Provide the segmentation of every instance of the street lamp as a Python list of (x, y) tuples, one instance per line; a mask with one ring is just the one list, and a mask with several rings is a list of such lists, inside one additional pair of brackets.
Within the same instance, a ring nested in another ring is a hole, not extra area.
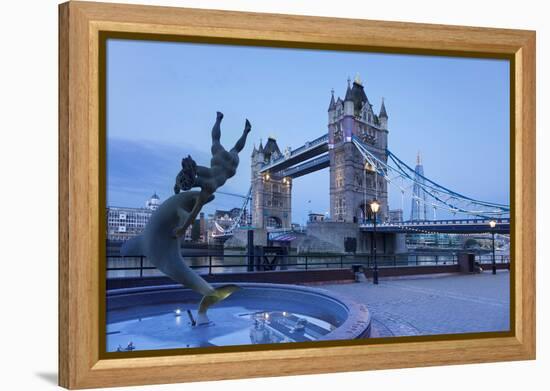
[(374, 263), (373, 278), (373, 282), (374, 284), (378, 284), (378, 268), (376, 254), (376, 228), (377, 214), (379, 210), (380, 206), (380, 204), (375, 200), (373, 200), (370, 205), (371, 211), (372, 211), (374, 215), (374, 219), (373, 242), (373, 255)]
[(492, 239), (492, 274), (494, 275), (496, 274), (496, 270), (495, 251), (495, 233), (496, 221), (492, 220), (489, 223), (491, 229)]

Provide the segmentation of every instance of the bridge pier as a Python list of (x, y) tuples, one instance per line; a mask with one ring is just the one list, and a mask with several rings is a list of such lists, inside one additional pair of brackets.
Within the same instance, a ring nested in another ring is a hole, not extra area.
[(357, 251), (365, 245), (360, 241), (363, 239), (359, 234), (358, 224), (352, 223), (329, 221), (322, 221), (320, 222), (308, 222), (307, 227), (307, 235), (315, 237), (334, 246), (335, 249), (341, 252), (345, 252), (345, 242), (346, 238), (352, 238), (356, 240), (357, 246)]
[(408, 251), (406, 244), (406, 234), (402, 233), (396, 233), (392, 235), (393, 237), (393, 243), (394, 253), (396, 254), (400, 254), (407, 253)]
[[(340, 252), (345, 252), (345, 246), (346, 238), (350, 238), (355, 239), (356, 245), (356, 252), (369, 254), (371, 250), (372, 236), (371, 232), (361, 231), (359, 225), (355, 223), (351, 223), (331, 221), (324, 221), (320, 222), (309, 222), (307, 226), (307, 235), (316, 237), (322, 241), (330, 243)], [(407, 252), (405, 234), (399, 233), (391, 233), (377, 232), (376, 237), (376, 242), (377, 254), (398, 254)]]
[[(376, 246), (377, 254), (386, 255), (402, 254), (407, 252), (405, 237), (405, 234), (401, 234), (377, 232), (376, 235)], [(361, 230), (359, 235), (362, 239), (357, 242), (363, 245), (357, 249), (358, 252), (367, 253), (371, 253), (372, 232), (363, 232)]]

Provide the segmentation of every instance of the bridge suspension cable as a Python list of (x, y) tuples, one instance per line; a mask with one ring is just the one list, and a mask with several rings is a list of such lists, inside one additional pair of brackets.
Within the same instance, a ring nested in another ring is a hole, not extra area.
[(218, 193), (227, 195), (231, 195), (240, 197), (244, 198), (244, 200), (239, 212), (239, 213), (232, 223), (228, 228), (224, 228), (220, 226), (218, 222), (214, 222), (216, 229), (222, 234), (217, 234), (213, 233), (212, 236), (215, 237), (229, 236), (232, 235), (234, 230), (239, 226), (244, 214), (246, 211), (247, 206), (251, 199), (251, 195), (252, 187), (250, 187), (246, 195), (244, 196), (232, 193), (218, 192)]
[(230, 192), (218, 191), (215, 193), (218, 194), (230, 196), (246, 199), (250, 197), (250, 192), (246, 195), (234, 193)]
[[(402, 195), (402, 207), (403, 205), (403, 198), (407, 188), (411, 188), (416, 184), (430, 197), (429, 201), (417, 196), (411, 194), (412, 199), (419, 203), (432, 206), (435, 214), (436, 209), (446, 210), (454, 214), (459, 213), (486, 218), (490, 218), (495, 216), (502, 217), (510, 214), (510, 206), (495, 203), (477, 200), (460, 194), (440, 185), (426, 177), (418, 173), (399, 159), (399, 158), (388, 150), (385, 151), (393, 165), (386, 163), (370, 152), (361, 140), (353, 135), (352, 141), (372, 170), (383, 178), (388, 183), (398, 187)], [(404, 186), (404, 183), (411, 183), (411, 186)], [(397, 179), (401, 180), (401, 184), (397, 183)], [(387, 174), (392, 173), (392, 178)]]
[(455, 197), (470, 201), (475, 204), (498, 208), (504, 210), (508, 212), (510, 211), (509, 206), (501, 204), (483, 201), (474, 199), (453, 191), (433, 181), (421, 174), (414, 172), (416, 171), (402, 161), (394, 154), (390, 150), (386, 150), (389, 157), (398, 165), (400, 169), (405, 168), (411, 173), (418, 176), (425, 181), (433, 185), (433, 189), (441, 191)]

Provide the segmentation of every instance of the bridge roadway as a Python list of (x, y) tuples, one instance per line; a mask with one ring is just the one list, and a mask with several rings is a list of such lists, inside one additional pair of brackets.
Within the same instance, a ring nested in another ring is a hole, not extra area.
[[(458, 234), (481, 233), (489, 233), (493, 232), (499, 234), (510, 234), (510, 219), (500, 219), (493, 219), (497, 223), (494, 229), (489, 226), (491, 219), (455, 219), (443, 220), (409, 221), (394, 223), (384, 223), (376, 225), (376, 231), (383, 233), (423, 233), (423, 231), (430, 233), (454, 233)], [(374, 225), (370, 223), (359, 224), (361, 231), (370, 232), (374, 230)]]
[(280, 178), (289, 177), (293, 179), (322, 169), (330, 167), (330, 158), (328, 154), (324, 154), (319, 157), (312, 159), (300, 164), (290, 167), (278, 172), (271, 175), (275, 178)]
[[(287, 154), (283, 154), (283, 155), (261, 168), (260, 172), (264, 173), (268, 172), (273, 173), (279, 173), (282, 177), (283, 171), (292, 167), (292, 171), (288, 176), (292, 176), (296, 177), (301, 176), (319, 169), (328, 167), (328, 154), (323, 162), (317, 161), (322, 164), (313, 165), (309, 162), (306, 162), (308, 160), (328, 152), (328, 134), (324, 134), (316, 139), (305, 143), (305, 144)], [(303, 173), (300, 173), (299, 166), (305, 169)], [(291, 167), (304, 162), (304, 164)]]

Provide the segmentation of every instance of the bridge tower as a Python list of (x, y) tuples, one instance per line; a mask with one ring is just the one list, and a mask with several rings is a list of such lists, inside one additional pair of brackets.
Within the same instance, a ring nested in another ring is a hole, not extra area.
[(349, 78), (346, 94), (344, 100), (339, 97), (335, 101), (333, 89), (328, 111), (328, 124), (330, 167), (330, 211), (332, 220), (346, 222), (359, 222), (370, 217), (370, 202), (376, 198), (381, 205), (378, 216), (380, 221), (385, 221), (388, 217), (389, 212), (388, 205), (387, 184), (385, 180), (365, 166), (365, 162), (360, 153), (352, 142), (352, 136), (356, 136), (364, 142), (370, 152), (383, 161), (387, 161), (386, 151), (388, 139), (387, 113), (383, 99), (378, 116), (374, 113), (372, 104), (368, 101), (361, 79), (357, 75), (352, 85)]
[(280, 156), (281, 152), (274, 137), (269, 137), (265, 147), (263, 146), (261, 140), (258, 148), (254, 147), (251, 160), (251, 178), (252, 190), (251, 195), (252, 225), (257, 228), (291, 228), (291, 200), (292, 182), (290, 178), (282, 177), (268, 173), (262, 174), (260, 171), (262, 167)]

